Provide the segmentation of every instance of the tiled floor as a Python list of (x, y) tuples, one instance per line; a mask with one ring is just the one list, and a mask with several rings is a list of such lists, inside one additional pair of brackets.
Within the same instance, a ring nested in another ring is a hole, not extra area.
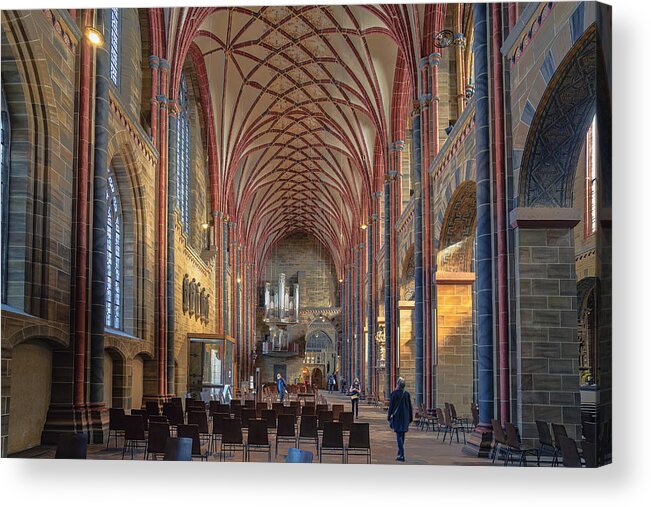
[[(442, 437), (436, 439), (436, 433), (431, 431), (421, 431), (413, 426), (407, 434), (405, 442), (405, 453), (406, 461), (402, 463), (395, 461), (397, 450), (395, 435), (389, 427), (386, 418), (386, 412), (380, 408), (369, 406), (361, 401), (360, 406), (359, 422), (369, 422), (372, 454), (372, 463), (406, 465), (420, 464), (441, 465), (492, 465), (489, 459), (468, 457), (462, 453), (463, 440), (457, 444), (455, 439), (452, 444), (442, 442)], [(108, 451), (105, 444), (93, 444), (89, 446), (88, 459), (112, 460), (121, 459), (122, 452), (121, 439), (116, 448), (113, 438)], [(55, 449), (51, 446), (40, 446), (11, 456), (30, 458), (54, 458)], [(347, 412), (351, 409), (349, 398), (338, 393), (324, 395), (330, 403), (343, 403)], [(280, 443), (279, 453), (274, 462), (284, 462), (290, 445)], [(261, 462), (266, 461), (267, 453), (256, 453), (251, 456), (251, 461)], [(323, 463), (341, 463), (341, 458), (336, 456), (323, 456)], [(366, 463), (365, 456), (350, 456), (349, 463)], [(237, 452), (226, 461), (241, 461), (241, 453)], [(135, 455), (135, 459), (143, 459), (144, 453), (140, 449)], [(304, 449), (314, 451), (314, 445), (302, 445)], [(216, 454), (208, 459), (210, 461), (218, 461), (220, 457)], [(274, 437), (270, 436), (273, 458)], [(130, 453), (124, 458), (130, 460)], [(318, 462), (316, 454), (313, 461)]]

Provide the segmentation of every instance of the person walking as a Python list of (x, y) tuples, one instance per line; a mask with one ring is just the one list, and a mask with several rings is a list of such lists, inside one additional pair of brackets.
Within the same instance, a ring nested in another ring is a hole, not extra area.
[(286, 390), (286, 383), (282, 376), (280, 372), (278, 372), (277, 375), (277, 388), (280, 398), (280, 402), (283, 403), (284, 397)]
[(404, 451), (404, 447), (405, 435), (408, 430), (409, 425), (413, 420), (413, 413), (410, 395), (405, 389), (405, 380), (401, 377), (398, 379), (396, 389), (391, 393), (387, 419), (391, 428), (396, 434), (398, 449), (398, 456), (395, 460), (405, 462)]
[(358, 419), (359, 417), (358, 411), (360, 394), (361, 393), (360, 386), (359, 378), (355, 378), (352, 385), (350, 389), (351, 397), (352, 410), (354, 417)]

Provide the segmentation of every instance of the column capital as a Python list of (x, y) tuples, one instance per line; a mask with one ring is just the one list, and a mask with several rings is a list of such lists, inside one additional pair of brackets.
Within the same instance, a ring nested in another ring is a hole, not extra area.
[(153, 69), (159, 67), (160, 63), (160, 59), (158, 56), (154, 55), (150, 55), (148, 58), (149, 63), (149, 67)]
[(162, 72), (169, 72), (170, 66), (169, 62), (165, 59), (163, 58), (159, 58), (159, 65)]
[(429, 59), (430, 65), (437, 66), (440, 64), (441, 57), (441, 53), (439, 52), (434, 52), (429, 55)]
[(429, 64), (429, 60), (428, 57), (424, 57), (419, 60), (419, 69), (423, 69), (425, 67)]

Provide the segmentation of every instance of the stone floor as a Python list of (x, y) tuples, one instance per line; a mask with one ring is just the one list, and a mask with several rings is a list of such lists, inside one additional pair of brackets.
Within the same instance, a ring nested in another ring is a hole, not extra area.
[[(489, 459), (468, 457), (462, 453), (463, 438), (459, 444), (454, 439), (452, 444), (442, 442), (442, 436), (437, 439), (436, 432), (420, 430), (412, 426), (406, 436), (405, 445), (405, 463), (396, 462), (397, 447), (394, 434), (389, 427), (386, 418), (386, 410), (368, 405), (364, 402), (360, 402), (359, 413), (359, 422), (368, 422), (370, 426), (370, 433), (373, 464), (386, 464), (409, 465), (419, 464), (440, 465), (493, 465)], [(108, 451), (105, 444), (90, 444), (88, 451), (88, 459), (107, 460), (121, 460), (122, 447), (116, 447), (112, 438)], [(54, 446), (40, 446), (13, 455), (10, 457), (37, 458), (53, 458), (55, 451)], [(338, 393), (332, 394), (324, 394), (329, 403), (344, 403), (346, 411), (350, 411), (350, 401), (348, 397)], [(281, 444), (275, 462), (284, 462), (289, 444)], [(266, 453), (256, 453), (251, 455), (251, 461), (260, 462), (266, 461)], [(323, 456), (323, 463), (341, 463), (341, 458), (337, 456)], [(349, 463), (366, 463), (365, 456), (350, 456)], [(236, 453), (226, 461), (241, 461), (241, 453)], [(142, 450), (135, 452), (135, 459), (144, 459), (144, 454)], [(305, 445), (301, 448), (315, 452), (314, 445)], [(208, 461), (219, 461), (218, 453), (208, 459)], [(270, 436), (273, 460), (274, 437)], [(314, 461), (318, 463), (318, 458), (315, 454)], [(130, 459), (129, 453), (124, 459)]]

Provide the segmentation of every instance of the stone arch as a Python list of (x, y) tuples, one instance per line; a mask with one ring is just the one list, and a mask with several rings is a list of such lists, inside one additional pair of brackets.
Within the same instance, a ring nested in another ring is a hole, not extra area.
[[(47, 323), (41, 323), (26, 326), (13, 333), (9, 338), (3, 338), (3, 355), (5, 347), (10, 350), (24, 343), (36, 340), (46, 342), (54, 348), (60, 348), (67, 347), (69, 343), (69, 332), (60, 328)], [(9, 325), (7, 321), (13, 318), (7, 315), (3, 317), (3, 335), (5, 327)]]
[(146, 226), (144, 203), (145, 190), (141, 178), (141, 169), (137, 156), (126, 131), (120, 131), (110, 139), (108, 152), (110, 161), (109, 166), (116, 179), (122, 208), (123, 242), (123, 283), (122, 288), (123, 296), (122, 311), (123, 330), (127, 333), (139, 337), (143, 335), (145, 326), (144, 305), (145, 290), (144, 281), (146, 250), (145, 232)]
[(442, 223), (439, 242), (439, 250), (437, 256), (438, 271), (449, 272), (473, 272), (472, 261), (472, 255), (476, 224), (476, 183), (472, 181), (464, 181), (456, 189), (449, 201)]
[[(573, 187), (578, 158), (593, 117), (598, 108), (598, 126), (603, 142), (599, 145), (607, 148), (610, 143), (610, 100), (604, 70), (602, 51), (599, 43), (596, 24), (591, 24), (570, 49), (552, 76), (538, 105), (526, 140), (519, 183), (520, 187), (518, 200), (522, 207), (572, 208), (573, 202)], [(610, 167), (610, 155), (608, 149), (601, 153), (603, 179), (607, 186), (606, 191), (609, 195)]]
[(577, 282), (577, 301), (578, 323), (577, 330), (579, 346), (579, 368), (583, 382), (587, 382), (589, 377), (592, 382), (598, 382), (599, 378), (598, 366), (599, 362), (598, 348), (599, 342), (597, 335), (598, 327), (598, 314), (600, 291), (600, 282), (598, 277), (591, 276), (583, 278)]
[[(52, 173), (65, 171), (66, 167), (59, 164), (61, 129), (59, 122), (50, 120), (59, 118), (58, 102), (54, 94), (46, 57), (40, 44), (40, 40), (33, 16), (21, 16), (19, 11), (3, 11), (2, 36), (2, 83), (7, 102), (11, 126), (10, 167), (9, 187), (8, 274), (7, 303), (16, 308), (47, 319), (54, 305), (47, 305), (47, 298), (41, 294), (42, 288), (47, 286), (49, 268), (46, 254), (49, 228), (48, 219), (51, 213), (53, 194), (64, 193), (64, 185), (51, 185)], [(71, 202), (70, 195), (55, 196), (67, 203)]]

